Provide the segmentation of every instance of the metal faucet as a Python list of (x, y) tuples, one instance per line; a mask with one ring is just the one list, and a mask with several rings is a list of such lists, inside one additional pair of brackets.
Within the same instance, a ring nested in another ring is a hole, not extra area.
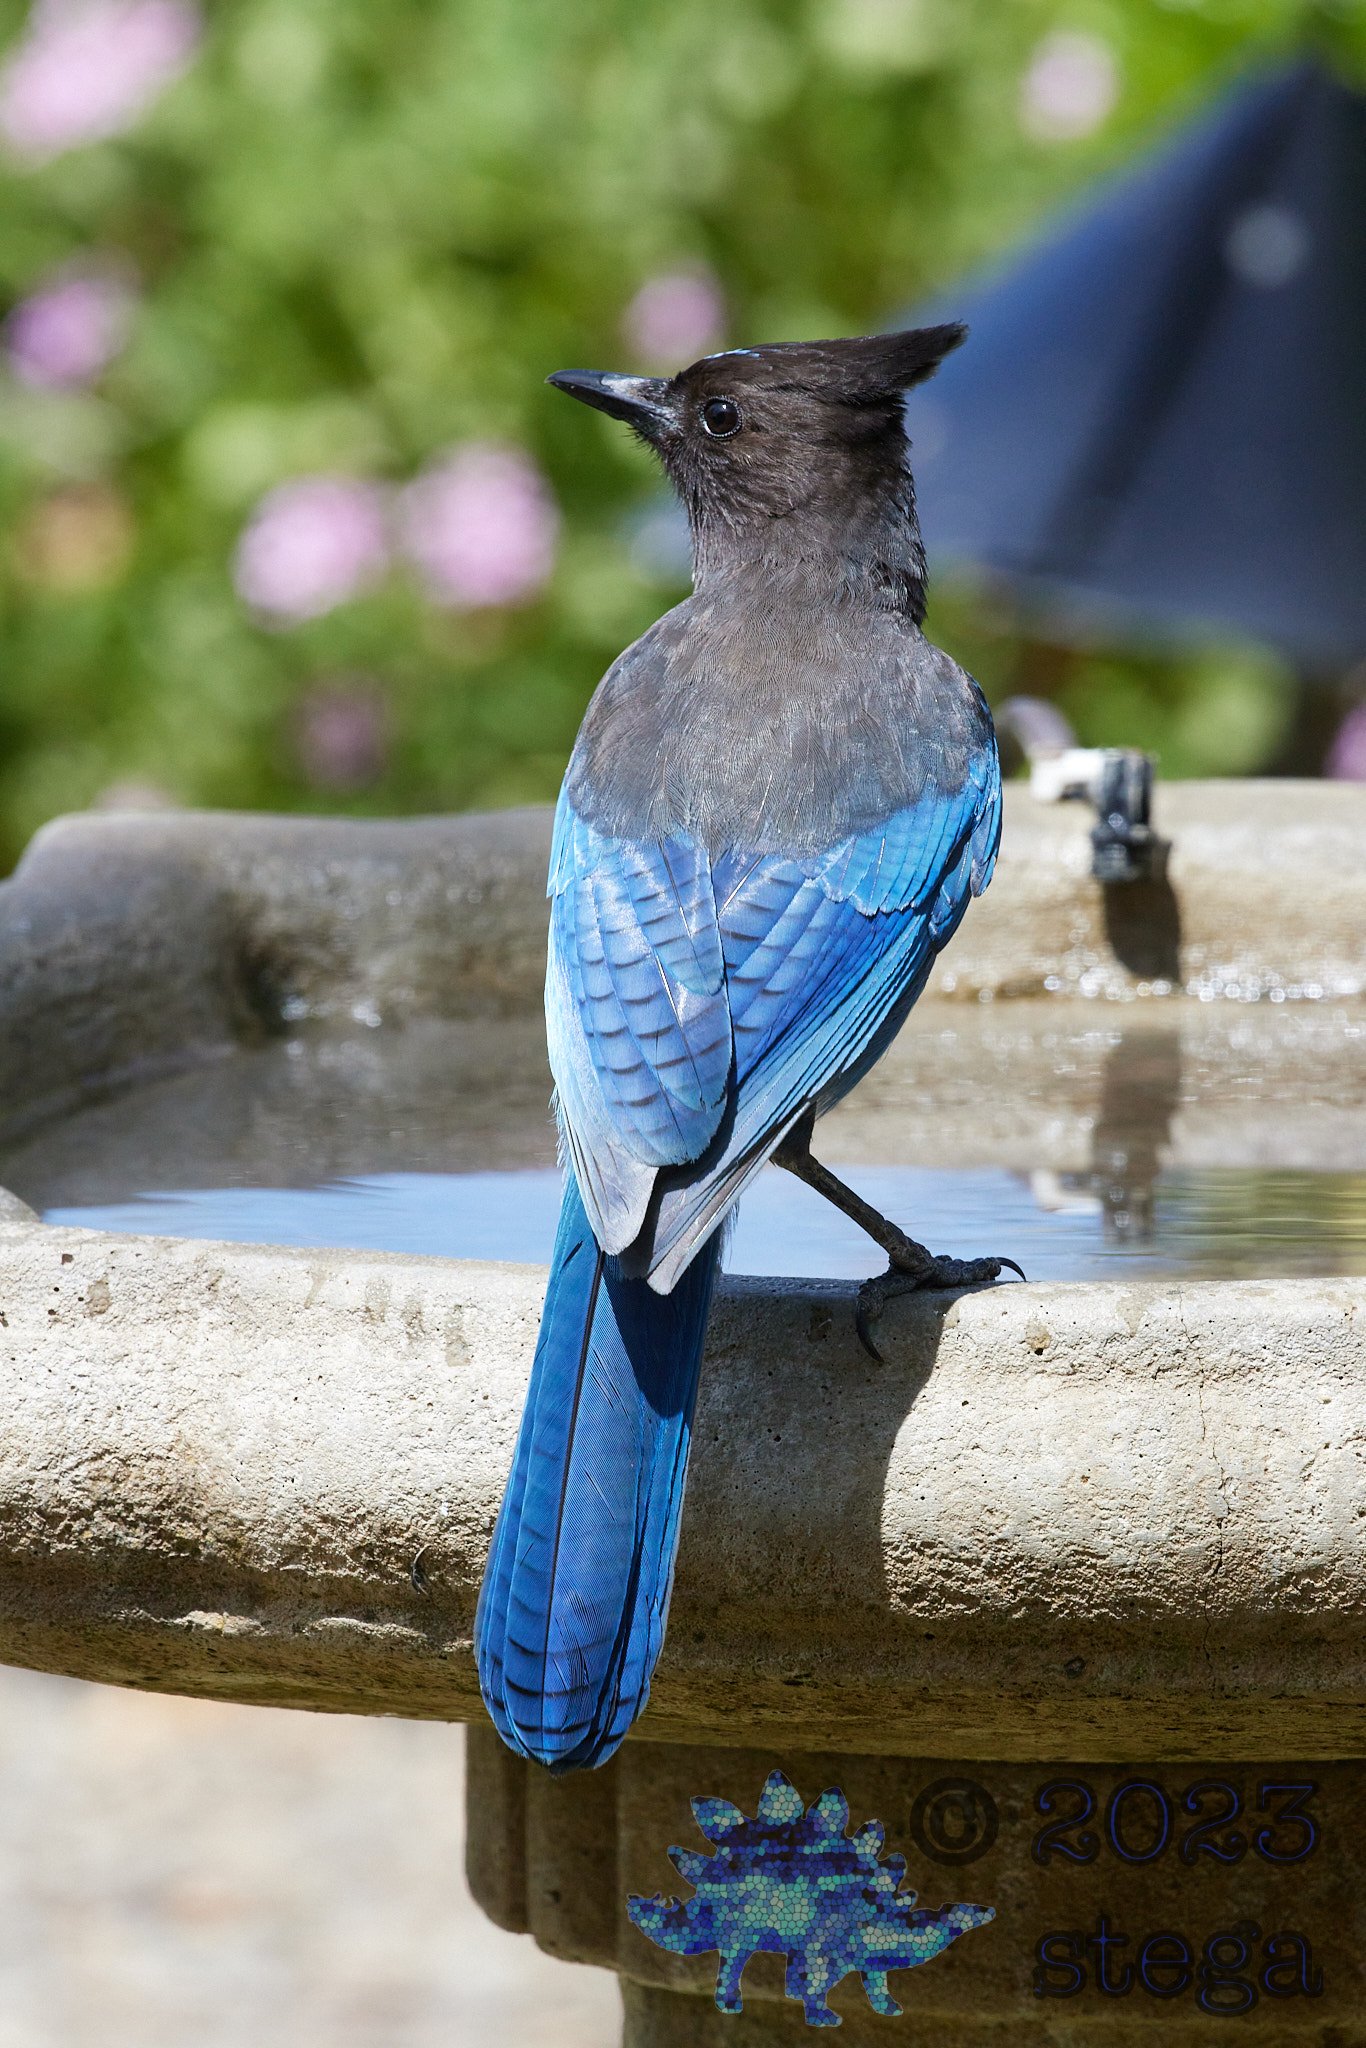
[(1037, 699), (1016, 697), (1001, 705), (996, 722), (1016, 739), (1029, 762), (1031, 794), (1040, 802), (1090, 801), (1098, 814), (1091, 835), (1093, 876), (1103, 884), (1128, 883), (1152, 878), (1159, 843), (1150, 823), (1155, 764), (1152, 756), (1133, 748), (1077, 748), (1070, 726), (1056, 707)]

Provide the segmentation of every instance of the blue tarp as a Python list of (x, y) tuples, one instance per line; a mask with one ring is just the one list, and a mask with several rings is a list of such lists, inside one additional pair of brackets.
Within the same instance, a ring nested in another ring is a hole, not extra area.
[(1228, 627), (1278, 646), (1303, 667), (1334, 671), (1366, 657), (1366, 101), (1314, 62), (1246, 79), (1169, 142), (1094, 194), (1002, 266), (915, 312), (912, 319), (965, 318), (971, 339), (907, 405), (926, 539), (935, 568), (959, 562), (989, 571), (1058, 617), (1169, 634)]

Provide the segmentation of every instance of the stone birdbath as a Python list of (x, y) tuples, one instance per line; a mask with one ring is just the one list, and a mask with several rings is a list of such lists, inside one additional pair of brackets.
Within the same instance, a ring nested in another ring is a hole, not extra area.
[[(715, 1958), (662, 1950), (631, 1923), (626, 1896), (687, 1893), (666, 1851), (705, 1848), (688, 1810), (695, 1794), (753, 1807), (769, 1772), (781, 1768), (808, 1802), (839, 1785), (858, 1824), (876, 1816), (926, 1905), (973, 1900), (996, 1918), (893, 1986), (907, 2018), (873, 2017), (855, 1975), (832, 1995), (850, 2043), (1201, 2042), (1228, 2016), (1272, 2043), (1366, 2043), (1366, 1780), (1366, 1283), (1329, 1239), (1301, 1271), (1208, 1278), (1131, 1262), (1116, 1278), (914, 1298), (887, 1310), (879, 1366), (855, 1342), (850, 1281), (730, 1279), (709, 1338), (670, 1631), (648, 1714), (610, 1767), (560, 1781), (513, 1760), (483, 1721), (470, 1650), (473, 1608), (531, 1359), (545, 1271), (513, 1263), (70, 1228), (38, 1218), (106, 1192), (113, 1159), (139, 1187), (200, 1185), (226, 1132), (263, 1184), (440, 1161), (452, 1169), (545, 1167), (552, 1159), (539, 1021), (549, 814), (526, 811), (389, 825), (183, 814), (73, 817), (41, 833), (0, 901), (0, 1328), (0, 1660), (107, 1682), (266, 1705), (469, 1721), (470, 1880), (486, 1912), (555, 1953), (620, 1972), (627, 2044), (773, 2043), (807, 2037), (774, 1954), (749, 1965), (739, 2017), (714, 2006)], [(1153, 880), (1106, 889), (1091, 878), (1087, 818), (1010, 791), (1002, 864), (900, 1042), (849, 1105), (832, 1159), (886, 1161), (889, 1131), (925, 1165), (978, 1164), (1129, 1216), (1161, 1167), (1321, 1174), (1327, 1218), (1366, 1166), (1366, 793), (1316, 784), (1183, 784), (1158, 791), (1166, 860)], [(427, 1105), (459, 1097), (449, 1127)]]

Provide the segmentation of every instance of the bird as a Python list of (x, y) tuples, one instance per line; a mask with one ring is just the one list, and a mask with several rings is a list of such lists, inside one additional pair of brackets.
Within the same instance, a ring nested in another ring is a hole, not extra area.
[(859, 1333), (876, 1356), (870, 1326), (889, 1294), (909, 1287), (989, 1284), (1013, 1260), (936, 1258), (811, 1155), (814, 1120), (855, 1086), (891, 1042), (996, 859), (1001, 827), (1001, 775), (990, 711), (977, 682), (925, 636), (926, 571), (902, 401), (966, 336), (958, 324), (893, 333), (725, 350), (666, 378), (566, 369), (547, 382), (626, 425), (656, 453), (688, 513), (693, 591), (615, 660), (590, 701), (569, 762), (555, 814), (548, 884), (547, 1037), (564, 1174), (563, 1198), (528, 1394), (476, 1611), (475, 1652), (484, 1704), (507, 1746), (557, 1774), (603, 1765), (644, 1708), (666, 1627), (704, 1338), (726, 1222), (746, 1187), (770, 1159), (798, 1175), (857, 1221), (889, 1255), (888, 1271), (859, 1297)]

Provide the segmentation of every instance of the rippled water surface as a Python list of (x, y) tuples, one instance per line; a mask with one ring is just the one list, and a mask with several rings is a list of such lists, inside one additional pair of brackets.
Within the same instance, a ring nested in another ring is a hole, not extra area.
[[(1031, 1279), (1080, 1280), (1166, 1273), (1211, 1277), (1366, 1272), (1366, 1175), (1215, 1169), (1161, 1172), (1141, 1196), (1043, 1170), (1028, 1177), (1001, 1169), (852, 1168), (846, 1171), (863, 1195), (937, 1250), (961, 1256), (1004, 1252), (1019, 1261)], [(550, 1254), (561, 1185), (555, 1169), (516, 1169), (498, 1173), (374, 1175), (303, 1188), (228, 1187), (132, 1192), (121, 1202), (47, 1209), (49, 1221), (112, 1230), (235, 1241), (417, 1252), (451, 1257), (545, 1262)], [(788, 1175), (772, 1169), (762, 1175), (742, 1204), (725, 1263), (732, 1272), (860, 1278), (886, 1263), (854, 1225)]]
[[(1168, 1273), (1207, 1277), (1366, 1272), (1366, 1021), (1359, 1006), (1092, 1005), (1055, 1002), (925, 1006), (856, 1093), (819, 1126), (817, 1153), (905, 1228), (939, 1252), (1010, 1255), (1039, 1280)], [(493, 1025), (433, 1024), (279, 1043), (116, 1095), (0, 1147), (0, 1181), (55, 1222), (188, 1236), (544, 1262), (551, 1243), (559, 1192), (541, 1022), (532, 1017)], [(852, 1225), (789, 1176), (773, 1168), (747, 1194), (727, 1256), (732, 1271), (852, 1278), (879, 1269), (882, 1257)]]

